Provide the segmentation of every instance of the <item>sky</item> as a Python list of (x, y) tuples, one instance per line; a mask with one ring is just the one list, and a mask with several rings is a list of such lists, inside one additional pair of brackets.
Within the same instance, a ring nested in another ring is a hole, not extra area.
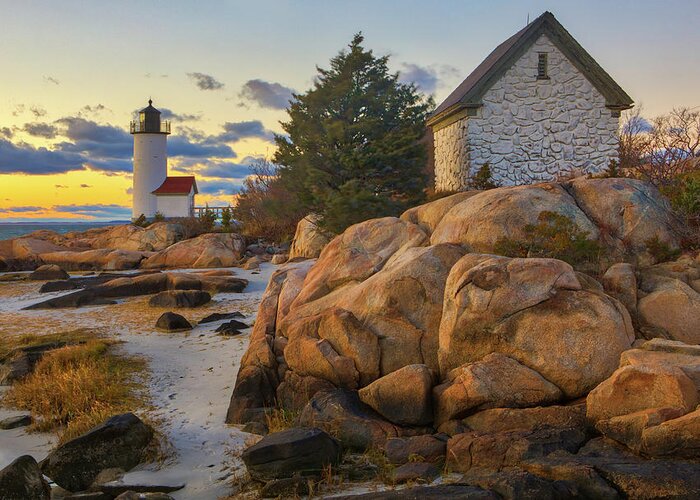
[(322, 67), (361, 30), (366, 46), (379, 55), (389, 55), (391, 68), (440, 103), (494, 47), (548, 9), (651, 118), (679, 106), (700, 107), (697, 83), (700, 79), (700, 3), (696, 0), (635, 1), (421, 0), (380, 0), (154, 1), (0, 0), (0, 222), (39, 219), (115, 220), (129, 218), (133, 141), (127, 130), (136, 110), (146, 106), (149, 96), (173, 126), (168, 140), (169, 170), (172, 175), (196, 174), (200, 192), (196, 204), (229, 205), (254, 160), (274, 154), (273, 134), (282, 132), (279, 122), (286, 119), (285, 109), (292, 92), (304, 92), (312, 86), (318, 65)]

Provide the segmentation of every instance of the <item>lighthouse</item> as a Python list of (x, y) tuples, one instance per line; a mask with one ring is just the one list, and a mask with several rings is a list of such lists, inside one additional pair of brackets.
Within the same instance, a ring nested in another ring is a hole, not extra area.
[(161, 113), (152, 105), (152, 100), (148, 99), (148, 106), (140, 111), (137, 120), (131, 122), (130, 131), (134, 138), (133, 163), (133, 188), (132, 217), (136, 220), (142, 213), (150, 219), (158, 212), (157, 197), (152, 193), (162, 185), (167, 177), (167, 137), (170, 133), (170, 122), (160, 120)]
[(143, 215), (148, 218), (152, 218), (158, 213), (167, 218), (193, 217), (194, 213), (194, 198), (198, 191), (195, 176), (167, 176), (167, 137), (170, 133), (170, 122), (160, 120), (161, 112), (152, 106), (152, 100), (148, 99), (148, 106), (140, 111), (137, 120), (131, 122), (130, 132), (134, 137), (132, 202), (132, 216), (134, 220)]

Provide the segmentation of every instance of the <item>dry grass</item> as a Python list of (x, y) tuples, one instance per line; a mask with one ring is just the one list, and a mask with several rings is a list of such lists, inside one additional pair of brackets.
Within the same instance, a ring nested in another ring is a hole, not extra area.
[(58, 434), (60, 442), (65, 442), (83, 433), (113, 415), (135, 410), (145, 404), (145, 396), (140, 375), (145, 369), (146, 363), (141, 359), (117, 355), (113, 341), (102, 339), (92, 339), (83, 344), (65, 347), (48, 353), (37, 364), (33, 373), (23, 380), (12, 386), (5, 396), (4, 403), (32, 413), (36, 420), (31, 430), (42, 431), (53, 431)]
[(279, 432), (294, 427), (299, 413), (285, 409), (281, 409), (275, 408), (266, 413), (265, 415), (269, 433)]
[(54, 343), (63, 342), (67, 344), (79, 344), (102, 336), (94, 330), (86, 329), (77, 329), (75, 330), (50, 334), (36, 334), (32, 333), (17, 335), (0, 335), (0, 360), (7, 358), (12, 352), (18, 349), (50, 343)]

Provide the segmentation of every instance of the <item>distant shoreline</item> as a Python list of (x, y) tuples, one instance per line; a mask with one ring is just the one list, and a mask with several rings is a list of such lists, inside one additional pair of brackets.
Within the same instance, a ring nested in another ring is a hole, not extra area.
[(46, 229), (62, 234), (74, 231), (83, 231), (93, 228), (125, 224), (130, 221), (119, 220), (109, 221), (94, 221), (80, 220), (71, 222), (59, 221), (42, 221), (20, 222), (6, 222), (0, 221), (0, 241), (20, 237), (39, 230)]

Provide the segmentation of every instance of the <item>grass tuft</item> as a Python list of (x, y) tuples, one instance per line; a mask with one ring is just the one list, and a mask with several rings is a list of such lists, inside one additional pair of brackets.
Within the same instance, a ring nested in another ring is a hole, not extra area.
[[(93, 338), (82, 344), (64, 347), (48, 353), (38, 362), (33, 373), (13, 385), (3, 398), (5, 404), (31, 412), (36, 419), (30, 430), (56, 432), (61, 443), (78, 436), (112, 416), (142, 407), (145, 401), (145, 396), (139, 375), (146, 369), (145, 360), (116, 354), (114, 341)], [(49, 336), (40, 336), (43, 343)]]
[(298, 412), (293, 411), (282, 408), (274, 408), (265, 414), (269, 434), (270, 433), (279, 432), (294, 427), (298, 416)]

